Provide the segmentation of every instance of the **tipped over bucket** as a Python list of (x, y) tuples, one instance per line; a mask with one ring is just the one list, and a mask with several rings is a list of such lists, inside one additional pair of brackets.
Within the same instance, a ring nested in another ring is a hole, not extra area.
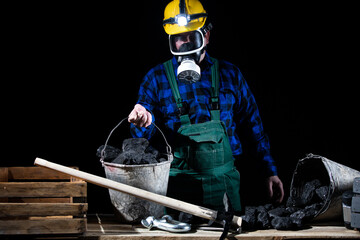
[(304, 187), (304, 184), (312, 180), (317, 179), (324, 184), (328, 186), (328, 191), (325, 202), (317, 214), (315, 215), (314, 220), (333, 220), (342, 218), (342, 194), (346, 191), (352, 189), (353, 183), (355, 177), (360, 177), (360, 172), (344, 165), (340, 164), (318, 155), (309, 154), (303, 159), (299, 160), (293, 175), (290, 190), (290, 197), (297, 197), (301, 195)]

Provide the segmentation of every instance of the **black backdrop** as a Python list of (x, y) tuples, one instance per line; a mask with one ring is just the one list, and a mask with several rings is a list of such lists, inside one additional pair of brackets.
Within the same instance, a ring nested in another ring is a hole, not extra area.
[[(104, 176), (103, 170), (95, 154), (97, 147), (104, 143), (109, 132), (120, 120), (128, 115), (136, 101), (138, 88), (142, 78), (150, 68), (170, 58), (166, 35), (162, 27), (163, 10), (168, 1), (122, 2), (115, 5), (83, 2), (74, 4), (55, 3), (18, 5), (9, 7), (3, 36), (5, 55), (2, 95), (3, 121), (3, 156), (0, 166), (31, 166), (36, 156), (61, 164), (78, 166), (85, 171)], [(295, 164), (308, 153), (318, 154), (356, 169), (360, 169), (357, 153), (358, 134), (357, 127), (357, 82), (358, 54), (356, 40), (358, 27), (355, 21), (355, 6), (342, 4), (286, 3), (286, 4), (225, 1), (202, 1), (214, 26), (208, 50), (211, 56), (228, 60), (239, 67), (253, 92), (259, 106), (265, 129), (270, 139), (273, 156), (277, 162), (280, 177), (284, 182), (287, 195)], [(89, 184), (88, 191), (89, 212), (110, 212), (111, 206), (106, 189)], [(122, 139), (129, 137), (127, 126), (117, 131), (110, 142), (117, 147)], [(249, 189), (247, 179), (256, 176), (256, 170), (251, 168), (243, 174), (244, 191)], [(245, 193), (243, 198), (250, 198), (251, 194)]]

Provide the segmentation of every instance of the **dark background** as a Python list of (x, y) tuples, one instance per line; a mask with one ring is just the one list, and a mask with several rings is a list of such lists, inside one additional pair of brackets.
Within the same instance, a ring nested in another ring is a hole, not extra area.
[[(4, 69), (2, 93), (3, 156), (0, 166), (32, 166), (35, 158), (39, 157), (64, 165), (78, 166), (83, 170), (104, 177), (104, 170), (95, 154), (97, 148), (104, 143), (109, 132), (120, 120), (128, 115), (136, 102), (138, 89), (144, 75), (153, 67), (171, 57), (168, 47), (167, 37), (162, 27), (163, 11), (168, 1), (122, 2), (115, 5), (103, 3), (45, 3), (8, 6), (3, 35)], [(208, 50), (211, 56), (228, 60), (239, 67), (253, 92), (257, 101), (266, 131), (270, 139), (272, 154), (277, 162), (280, 177), (284, 183), (287, 195), (296, 163), (308, 153), (318, 154), (356, 169), (360, 169), (358, 157), (358, 72), (358, 25), (355, 21), (355, 5), (332, 3), (261, 3), (223, 0), (219, 1), (202, 1), (214, 26)], [(90, 184), (88, 188), (89, 213), (110, 212), (112, 207), (106, 189)], [(115, 132), (109, 144), (120, 147), (122, 140), (129, 137), (127, 125)], [(256, 169), (251, 168), (242, 173), (243, 191), (248, 190), (257, 173)], [(252, 194), (245, 192), (242, 198), (251, 199)]]

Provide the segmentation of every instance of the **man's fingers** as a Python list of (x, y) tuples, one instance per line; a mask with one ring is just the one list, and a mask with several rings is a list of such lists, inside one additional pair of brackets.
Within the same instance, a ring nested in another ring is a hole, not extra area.
[(146, 112), (147, 117), (147, 121), (145, 122), (144, 126), (147, 127), (150, 125), (151, 125), (152, 121), (152, 115), (148, 112)]
[(152, 117), (150, 113), (142, 106), (140, 104), (136, 104), (134, 108), (128, 117), (128, 122), (130, 122), (134, 124), (135, 126), (140, 127), (148, 127), (152, 122)]
[(279, 203), (281, 203), (283, 201), (284, 195), (283, 185), (281, 181), (278, 185), (278, 187), (280, 194)]
[(273, 182), (271, 181), (268, 182), (268, 187), (269, 197), (272, 198), (273, 196)]
[(133, 123), (136, 122), (137, 116), (137, 112), (134, 108), (129, 115), (128, 117), (128, 121)]
[(273, 199), (275, 201), (279, 203), (280, 203), (283, 201), (284, 195), (284, 191), (282, 181), (276, 176), (272, 176), (268, 178), (268, 185), (269, 197)]
[(144, 113), (142, 113), (141, 122), (141, 127), (149, 127), (147, 126), (151, 125), (152, 121), (152, 117), (150, 113), (147, 111)]
[(144, 127), (144, 126), (147, 121), (147, 116), (144, 112), (140, 111), (142, 112), (138, 112), (138, 116), (139, 122), (138, 120), (139, 127)]

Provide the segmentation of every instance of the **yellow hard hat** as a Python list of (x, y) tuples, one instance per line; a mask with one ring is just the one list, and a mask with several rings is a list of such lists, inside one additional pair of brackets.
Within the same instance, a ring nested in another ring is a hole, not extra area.
[(176, 34), (198, 30), (204, 26), (207, 16), (206, 12), (199, 0), (172, 0), (166, 7), (164, 12), (164, 16), (163, 25), (166, 33), (170, 35)]

